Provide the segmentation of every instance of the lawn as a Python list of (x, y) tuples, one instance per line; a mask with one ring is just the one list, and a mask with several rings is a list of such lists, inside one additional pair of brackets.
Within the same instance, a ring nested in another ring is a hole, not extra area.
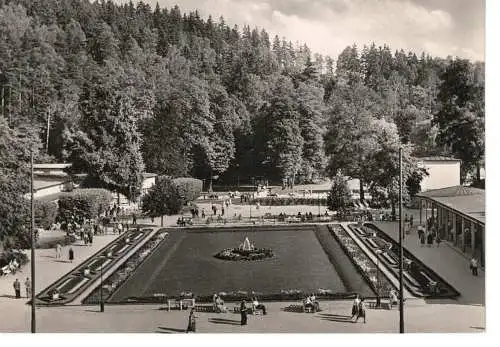
[[(173, 231), (175, 237), (170, 236), (138, 269), (121, 287), (112, 297), (111, 302), (122, 301), (128, 297), (137, 297), (152, 296), (156, 293), (163, 293), (172, 297), (188, 290), (198, 296), (210, 295), (216, 292), (231, 292), (242, 291), (269, 294), (277, 294), (284, 290), (300, 289), (304, 292), (311, 292), (320, 289), (328, 289), (335, 293), (346, 293), (346, 287), (324, 252), (314, 232), (313, 227), (303, 226), (299, 227), (264, 228), (213, 229), (205, 229), (201, 231)], [(237, 247), (247, 237), (259, 248), (271, 248), (275, 254), (274, 258), (258, 261), (247, 261), (235, 262), (216, 259), (212, 256), (224, 248)]]

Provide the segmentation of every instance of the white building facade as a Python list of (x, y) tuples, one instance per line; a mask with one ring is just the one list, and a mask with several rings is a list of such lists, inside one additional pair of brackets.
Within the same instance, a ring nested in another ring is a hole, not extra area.
[(461, 160), (447, 157), (425, 157), (423, 158), (419, 158), (418, 167), (425, 168), (429, 175), (424, 177), (421, 183), (421, 191), (424, 192), (430, 190), (451, 187), (460, 185), (460, 168)]

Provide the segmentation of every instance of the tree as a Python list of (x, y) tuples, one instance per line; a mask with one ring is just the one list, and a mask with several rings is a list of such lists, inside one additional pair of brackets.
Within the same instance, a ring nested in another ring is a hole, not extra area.
[(484, 76), (484, 68), (480, 65), (473, 66), (468, 60), (456, 59), (451, 61), (442, 76), (442, 82), (439, 88), (438, 99), (441, 105), (433, 120), (439, 129), (437, 140), (441, 144), (449, 145), (452, 151), (462, 162), (462, 181), (471, 169), (476, 166), (476, 180), (480, 181), (480, 168), (484, 157), (485, 135)]
[(328, 208), (332, 210), (337, 211), (341, 213), (346, 210), (346, 208), (350, 206), (352, 202), (350, 191), (348, 187), (347, 182), (344, 177), (340, 175), (336, 175), (332, 180), (332, 186), (328, 195), (327, 202)]
[(142, 199), (142, 211), (148, 216), (152, 218), (161, 217), (161, 226), (163, 226), (163, 215), (170, 215), (179, 213), (182, 207), (182, 199), (178, 191), (176, 184), (169, 178), (165, 176), (158, 176), (155, 184)]

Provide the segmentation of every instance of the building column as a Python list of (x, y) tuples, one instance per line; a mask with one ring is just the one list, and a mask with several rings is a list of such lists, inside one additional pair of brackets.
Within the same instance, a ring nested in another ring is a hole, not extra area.
[(457, 245), (457, 241), (456, 224), (456, 215), (453, 211), (452, 213), (452, 230), (451, 232), (454, 246), (455, 245)]
[(459, 247), (460, 245), (460, 249), (463, 253), (465, 250), (465, 220), (462, 216), (461, 221), (461, 241)]
[(475, 251), (475, 237), (476, 225), (475, 223), (471, 221), (471, 226), (470, 230), (471, 234), (471, 248), (472, 250), (471, 255), (474, 255)]
[(480, 259), (481, 257), (481, 264), (484, 268), (485, 266), (485, 224), (481, 229), (481, 239), (482, 243), (481, 252)]

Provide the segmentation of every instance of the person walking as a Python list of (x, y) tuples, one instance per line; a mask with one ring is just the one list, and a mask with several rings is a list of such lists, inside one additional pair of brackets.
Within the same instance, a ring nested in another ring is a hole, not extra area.
[(133, 225), (137, 224), (137, 221), (136, 214), (133, 214), (132, 217), (132, 223)]
[(195, 333), (196, 331), (196, 316), (194, 315), (195, 309), (196, 308), (192, 307), (190, 312), (188, 320), (188, 325), (186, 331), (186, 333), (192, 332)]
[(439, 247), (439, 246), (441, 242), (441, 238), (439, 232), (436, 236), (436, 239), (435, 239), (437, 247)]
[(363, 319), (363, 323), (366, 323), (366, 309), (365, 300), (363, 297), (360, 302), (358, 308), (358, 314), (356, 318), (355, 322), (356, 324), (358, 320), (361, 316)]
[(470, 267), (473, 276), (478, 276), (478, 261), (475, 256), (473, 256), (470, 261)]
[(17, 299), (21, 298), (21, 282), (20, 284), (19, 279), (16, 279), (13, 284), (13, 285), (15, 292), (15, 298)]
[(27, 298), (31, 298), (31, 282), (29, 278), (30, 277), (27, 277), (24, 283), (26, 291), (26, 296)]
[(202, 218), (205, 219), (205, 211), (203, 207), (202, 210)]
[(88, 241), (90, 245), (91, 247), (93, 243), (93, 236), (92, 232), (89, 232), (88, 237)]
[(353, 302), (351, 313), (351, 321), (356, 315), (357, 317), (359, 313), (359, 309), (360, 299), (358, 294), (357, 293)]
[(221, 216), (224, 216), (225, 208), (224, 210), (224, 205), (222, 205), (221, 208)]
[(247, 309), (245, 300), (242, 300), (241, 304), (240, 305), (241, 324), (242, 325), (247, 325)]
[(72, 263), (74, 259), (74, 252), (72, 248), (70, 246), (70, 248), (68, 252), (69, 261)]

